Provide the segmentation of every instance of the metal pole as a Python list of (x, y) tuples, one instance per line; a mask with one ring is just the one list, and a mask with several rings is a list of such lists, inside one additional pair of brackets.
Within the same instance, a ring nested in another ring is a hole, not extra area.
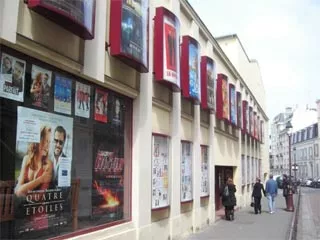
[(291, 170), (292, 167), (291, 158), (291, 134), (288, 134), (289, 138), (289, 185), (292, 185), (291, 172), (292, 168)]
[(291, 170), (292, 166), (291, 161), (291, 134), (288, 134), (289, 140), (289, 185), (287, 200), (287, 211), (293, 212), (294, 210), (293, 200), (292, 189), (292, 185)]
[(295, 170), (294, 171), (295, 185), (294, 184), (295, 189), (295, 193), (297, 193), (297, 170), (296, 157), (297, 159), (295, 148), (294, 149), (295, 154), (294, 157), (295, 155), (294, 162)]

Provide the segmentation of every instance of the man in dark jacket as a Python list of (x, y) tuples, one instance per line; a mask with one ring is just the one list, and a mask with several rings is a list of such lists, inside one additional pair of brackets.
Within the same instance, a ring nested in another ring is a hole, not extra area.
[(283, 197), (284, 197), (286, 202), (286, 206), (288, 206), (288, 199), (289, 185), (288, 176), (285, 174), (283, 174), (283, 181), (282, 185), (283, 189)]
[(234, 206), (236, 206), (236, 198), (235, 196), (236, 188), (233, 182), (232, 178), (228, 178), (226, 185), (222, 188), (220, 192), (220, 196), (222, 197), (222, 203), (225, 208), (225, 216), (227, 220), (234, 220)]
[(252, 198), (254, 198), (254, 208), (255, 214), (258, 214), (258, 211), (261, 215), (261, 200), (262, 196), (261, 191), (263, 192), (264, 196), (266, 196), (266, 193), (264, 189), (263, 184), (261, 184), (261, 180), (258, 178), (256, 178), (256, 183), (254, 185), (252, 194)]

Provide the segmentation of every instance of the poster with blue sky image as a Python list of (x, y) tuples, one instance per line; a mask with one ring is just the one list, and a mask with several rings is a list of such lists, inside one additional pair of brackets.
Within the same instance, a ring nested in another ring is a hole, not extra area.
[(200, 94), (201, 90), (200, 85), (200, 62), (199, 49), (198, 45), (192, 44), (194, 43), (189, 43), (189, 93), (191, 97), (196, 99), (201, 100), (201, 96)]

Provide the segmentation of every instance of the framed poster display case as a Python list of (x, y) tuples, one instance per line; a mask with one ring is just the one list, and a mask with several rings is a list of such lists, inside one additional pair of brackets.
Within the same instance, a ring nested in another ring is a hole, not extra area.
[(180, 23), (178, 19), (172, 12), (167, 9), (163, 7), (157, 7), (156, 10), (156, 15), (154, 21), (154, 70), (156, 82), (157, 81), (175, 90), (180, 90)]
[(170, 203), (169, 202), (169, 138), (163, 135), (153, 134), (152, 139), (152, 210), (161, 208), (168, 207)]
[(74, 1), (40, 0), (26, 0), (29, 8), (48, 19), (52, 21), (71, 32), (86, 40), (90, 40), (94, 38), (95, 20), (95, 16), (96, 0), (78, 0)]
[(149, 13), (149, 0), (141, 0), (137, 1), (127, 0), (110, 0), (110, 51), (111, 55), (118, 58), (125, 63), (135, 69), (139, 72), (144, 73), (148, 72), (148, 63), (149, 65), (148, 53)]
[(189, 202), (193, 200), (193, 190), (192, 186), (193, 182), (192, 177), (192, 143), (187, 141), (181, 141), (181, 202)]
[(195, 39), (190, 36), (182, 36), (181, 57), (181, 86), (182, 94), (185, 98), (192, 99), (196, 103), (201, 104), (201, 91), (200, 68), (200, 45)]
[(210, 58), (206, 56), (202, 56), (201, 59), (201, 107), (204, 109), (211, 110), (215, 110), (215, 80), (216, 76), (215, 69), (215, 62)]

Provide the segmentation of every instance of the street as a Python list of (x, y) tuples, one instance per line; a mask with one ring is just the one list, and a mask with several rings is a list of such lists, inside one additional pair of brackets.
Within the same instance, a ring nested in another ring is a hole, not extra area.
[(297, 239), (302, 240), (309, 240), (320, 239), (320, 189), (317, 189), (305, 187), (301, 187), (301, 196), (299, 213), (298, 217), (297, 230)]

